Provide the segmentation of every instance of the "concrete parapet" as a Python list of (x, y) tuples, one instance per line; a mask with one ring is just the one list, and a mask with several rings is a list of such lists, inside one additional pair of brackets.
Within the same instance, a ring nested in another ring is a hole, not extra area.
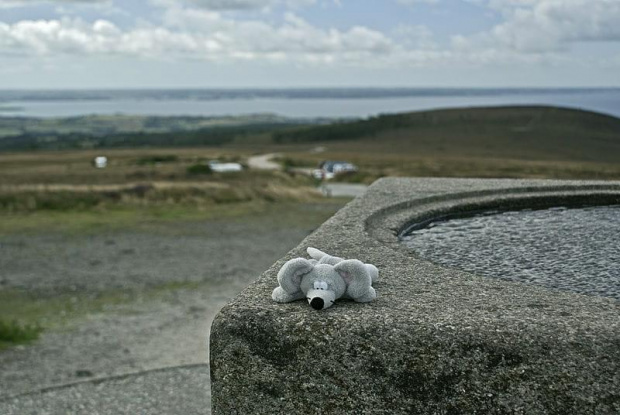
[[(221, 311), (212, 325), (210, 350), (213, 414), (616, 414), (620, 413), (620, 303), (612, 299), (569, 293), (526, 284), (481, 277), (445, 267), (408, 255), (398, 242), (397, 234), (413, 221), (477, 209), (546, 206), (562, 204), (620, 204), (620, 182), (453, 179), (382, 179), (371, 186), (365, 195), (354, 200), (268, 270)], [(305, 256), (308, 245), (332, 254), (377, 265), (381, 275), (376, 287), (378, 298), (368, 304), (340, 301), (325, 311), (315, 311), (304, 301), (278, 305), (270, 299), (279, 268), (290, 258)]]

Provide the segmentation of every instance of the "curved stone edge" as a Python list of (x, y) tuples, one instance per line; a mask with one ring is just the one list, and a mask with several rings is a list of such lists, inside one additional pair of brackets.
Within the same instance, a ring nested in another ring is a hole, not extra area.
[(536, 191), (530, 188), (526, 189), (517, 189), (513, 192), (500, 191), (479, 193), (461, 193), (444, 197), (434, 197), (426, 199), (421, 199), (389, 207), (379, 211), (367, 218), (365, 222), (365, 229), (370, 235), (394, 248), (403, 248), (399, 241), (401, 236), (409, 230), (412, 225), (422, 225), (434, 221), (466, 216), (481, 212), (492, 211), (504, 211), (526, 209), (543, 209), (562, 206), (569, 207), (578, 207), (612, 205), (620, 204), (620, 187), (614, 187), (605, 186), (599, 188), (593, 187), (586, 190), (576, 187), (545, 189)]
[[(620, 183), (504, 180), (404, 179), (384, 179), (373, 185), (365, 196), (350, 203), (271, 268), (220, 312), (213, 324), (211, 336), (211, 370), (214, 413), (528, 413), (620, 413), (620, 306), (613, 300), (548, 290), (543, 288), (473, 276), (407, 257), (369, 233), (367, 218), (389, 217), (397, 206), (431, 198), (447, 201), (454, 193), (526, 193), (533, 190), (575, 191), (567, 187), (619, 188)], [(269, 300), (279, 266), (292, 257), (304, 256), (307, 245), (378, 265), (382, 279), (377, 286), (379, 297), (371, 304), (341, 303), (319, 314), (302, 302), (280, 305)]]

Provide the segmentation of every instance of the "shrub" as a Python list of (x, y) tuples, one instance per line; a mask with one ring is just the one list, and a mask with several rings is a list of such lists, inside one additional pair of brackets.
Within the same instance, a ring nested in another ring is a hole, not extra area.
[(148, 156), (144, 157), (138, 159), (136, 163), (139, 165), (148, 165), (160, 163), (169, 163), (178, 161), (178, 156), (174, 155), (156, 155), (152, 156)]
[(0, 194), (0, 210), (11, 212), (45, 210), (62, 211), (71, 209), (80, 210), (90, 209), (97, 206), (105, 200), (112, 200), (119, 199), (120, 195), (116, 192), (99, 193), (89, 192), (73, 192), (62, 191), (58, 192), (29, 192), (10, 194)]
[(242, 190), (231, 188), (223, 189), (218, 191), (214, 194), (212, 196), (213, 201), (217, 204), (237, 203), (250, 201), (254, 199), (255, 195), (248, 194)]
[(30, 342), (36, 340), (39, 336), (42, 330), (41, 326), (35, 325), (22, 325), (15, 321), (9, 322), (0, 319), (0, 342), (11, 343), (17, 344)]
[(208, 165), (204, 164), (195, 164), (188, 167), (187, 168), (187, 173), (191, 175), (207, 175), (212, 174), (212, 170)]
[(285, 171), (286, 170), (298, 167), (311, 167), (315, 165), (314, 161), (296, 159), (288, 157), (282, 158), (276, 158), (275, 161), (279, 161)]

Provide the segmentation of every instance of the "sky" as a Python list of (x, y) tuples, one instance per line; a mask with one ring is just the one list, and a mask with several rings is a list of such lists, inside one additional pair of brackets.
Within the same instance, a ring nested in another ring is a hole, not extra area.
[(620, 0), (92, 0), (0, 0), (0, 89), (127, 88), (349, 87), (620, 87)]

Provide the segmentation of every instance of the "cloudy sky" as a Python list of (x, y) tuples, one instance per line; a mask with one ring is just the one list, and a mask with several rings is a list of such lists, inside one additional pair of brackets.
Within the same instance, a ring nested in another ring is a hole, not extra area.
[(237, 87), (348, 86), (550, 86), (620, 86), (620, 0), (0, 0), (0, 88)]

